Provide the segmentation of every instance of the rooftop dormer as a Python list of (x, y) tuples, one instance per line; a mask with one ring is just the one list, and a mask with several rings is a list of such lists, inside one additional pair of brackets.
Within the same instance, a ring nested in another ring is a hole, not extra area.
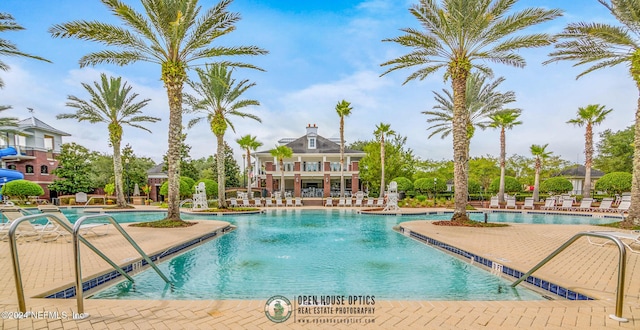
[(307, 135), (307, 139), (308, 149), (316, 149), (317, 141), (317, 135), (318, 137), (317, 131), (318, 129), (315, 123), (312, 127), (309, 123), (306, 129), (307, 131), (306, 137)]

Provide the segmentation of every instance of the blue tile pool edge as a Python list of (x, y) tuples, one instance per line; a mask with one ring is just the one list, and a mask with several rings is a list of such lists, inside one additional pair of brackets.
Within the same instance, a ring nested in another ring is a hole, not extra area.
[[(469, 259), (486, 267), (490, 270), (496, 270), (504, 274), (508, 275), (514, 279), (518, 279), (526, 273), (507, 266), (505, 266), (487, 258), (482, 257), (472, 253), (432, 238), (410, 230), (399, 225), (395, 228), (399, 233), (428, 245), (432, 246), (467, 259)], [(525, 282), (544, 291), (568, 300), (596, 300), (586, 295), (582, 294), (548, 281), (530, 275)]]
[[(173, 257), (179, 254), (187, 251), (201, 244), (234, 230), (237, 227), (230, 225), (218, 229), (177, 245), (171, 247), (163, 251), (148, 256), (155, 263), (160, 260), (170, 260), (169, 256)], [(124, 277), (115, 269), (90, 279), (83, 282), (83, 292), (85, 292), (99, 288), (111, 281), (115, 280), (119, 280)], [(76, 286), (75, 284), (61, 288), (59, 291), (44, 295), (44, 298), (66, 299), (75, 297), (76, 293)], [(128, 274), (133, 272), (137, 273), (151, 267), (144, 259), (136, 259), (127, 264), (119, 266)]]

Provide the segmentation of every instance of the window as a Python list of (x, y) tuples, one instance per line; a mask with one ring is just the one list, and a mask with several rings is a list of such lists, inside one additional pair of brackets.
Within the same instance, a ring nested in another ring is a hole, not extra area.
[(33, 165), (26, 165), (25, 170), (26, 173), (28, 174), (32, 174), (34, 173), (34, 169)]
[(8, 169), (15, 170), (17, 170), (17, 168), (15, 164), (10, 164), (12, 165), (8, 165)]
[(45, 135), (44, 138), (44, 148), (48, 150), (53, 150), (54, 146), (54, 138), (53, 136)]
[(46, 165), (42, 165), (40, 169), (41, 174), (48, 174), (48, 167)]
[(26, 137), (21, 135), (15, 135), (14, 141), (16, 146), (26, 146)]
[(309, 138), (308, 141), (308, 148), (311, 149), (315, 149), (316, 147), (316, 138)]

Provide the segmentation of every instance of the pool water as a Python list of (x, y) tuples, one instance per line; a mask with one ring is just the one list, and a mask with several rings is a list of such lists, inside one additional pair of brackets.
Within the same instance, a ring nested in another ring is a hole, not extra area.
[[(125, 281), (92, 296), (103, 299), (266, 299), (275, 295), (293, 296), (298, 295), (374, 295), (376, 299), (420, 300), (529, 300), (542, 299), (539, 295), (520, 287), (516, 289), (509, 287), (510, 283), (477, 267), (397, 233), (391, 229), (400, 222), (425, 218), (425, 216), (374, 216), (360, 215), (349, 210), (270, 210), (267, 214), (226, 216), (222, 219), (239, 227), (234, 231), (158, 265), (175, 285), (170, 289), (154, 271), (146, 271), (135, 276), (135, 286)], [(205, 219), (201, 216), (184, 216), (188, 218)]]

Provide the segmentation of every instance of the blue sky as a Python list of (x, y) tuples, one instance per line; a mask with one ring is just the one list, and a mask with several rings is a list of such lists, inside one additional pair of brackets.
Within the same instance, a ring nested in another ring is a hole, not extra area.
[[(449, 87), (440, 71), (425, 80), (401, 85), (412, 70), (398, 71), (379, 78), (384, 69), (379, 64), (410, 51), (381, 40), (401, 35), (400, 28), (419, 27), (407, 9), (418, 1), (395, 0), (280, 1), (235, 0), (229, 8), (242, 16), (236, 31), (218, 40), (226, 45), (255, 45), (270, 51), (269, 55), (245, 59), (267, 71), (236, 70), (236, 79), (249, 79), (257, 84), (245, 96), (261, 101), (261, 106), (247, 110), (263, 119), (261, 124), (248, 119), (234, 118), (236, 133), (228, 132), (224, 137), (241, 158), (235, 139), (246, 134), (256, 135), (266, 149), (272, 148), (280, 138), (304, 136), (306, 124), (318, 124), (320, 136), (339, 137), (339, 119), (334, 107), (342, 98), (352, 103), (352, 115), (345, 119), (345, 139), (349, 142), (372, 139), (375, 126), (382, 122), (391, 124), (392, 129), (406, 137), (408, 146), (422, 159), (452, 159), (452, 139), (428, 138), (426, 116), (420, 113), (434, 106), (433, 92)], [(107, 140), (106, 125), (81, 123), (71, 120), (56, 120), (55, 115), (73, 111), (64, 106), (68, 95), (89, 98), (80, 83), (98, 81), (100, 73), (123, 77), (141, 97), (153, 99), (145, 111), (150, 115), (163, 118), (161, 122), (147, 125), (152, 134), (129, 127), (125, 128), (123, 141), (132, 145), (136, 154), (160, 161), (167, 148), (168, 107), (165, 92), (159, 78), (160, 68), (154, 64), (138, 63), (122, 67), (106, 65), (80, 69), (77, 60), (88, 52), (104, 48), (99, 45), (72, 39), (53, 39), (46, 30), (54, 24), (77, 20), (96, 20), (118, 23), (99, 0), (2, 0), (0, 11), (9, 13), (27, 30), (3, 33), (0, 37), (11, 40), (23, 51), (50, 59), (53, 64), (22, 58), (2, 58), (12, 70), (0, 73), (6, 87), (0, 91), (0, 104), (14, 106), (2, 115), (27, 118), (27, 108), (35, 108), (35, 117), (71, 134), (64, 142), (76, 142), (92, 150), (111, 153)], [(523, 109), (522, 124), (507, 132), (507, 154), (529, 155), (530, 144), (549, 144), (548, 150), (572, 162), (584, 162), (584, 128), (571, 126), (565, 122), (574, 117), (578, 108), (597, 103), (614, 109), (605, 122), (594, 130), (596, 135), (605, 129), (620, 130), (633, 124), (638, 93), (624, 66), (595, 72), (578, 80), (574, 79), (584, 68), (574, 68), (571, 63), (543, 64), (552, 47), (520, 51), (528, 62), (524, 70), (491, 63), (496, 77), (505, 76), (501, 91), (515, 91), (517, 101), (513, 106)], [(520, 0), (516, 8), (539, 6), (565, 10), (565, 16), (527, 31), (559, 32), (567, 23), (581, 21), (616, 22), (596, 0), (566, 1), (538, 0)], [(215, 154), (215, 138), (206, 124), (201, 123), (186, 131), (193, 159)], [(499, 136), (496, 130), (477, 131), (471, 143), (471, 156), (499, 155)], [(205, 9), (215, 5), (217, 1), (201, 0), (200, 5)], [(139, 0), (124, 0), (139, 8)], [(194, 116), (185, 115), (185, 123)]]

